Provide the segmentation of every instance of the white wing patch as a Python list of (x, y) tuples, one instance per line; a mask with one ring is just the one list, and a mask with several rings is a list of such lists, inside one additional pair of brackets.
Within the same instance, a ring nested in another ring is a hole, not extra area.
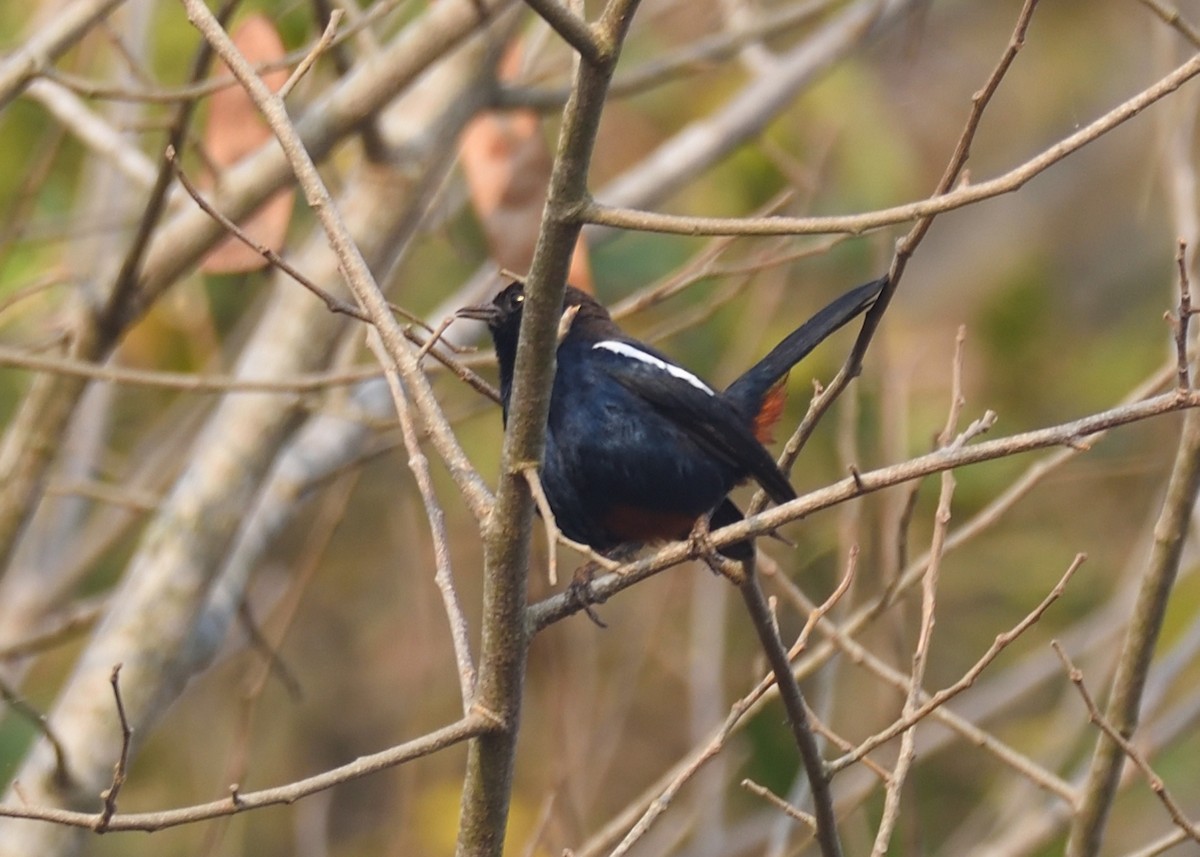
[(671, 375), (710, 395), (715, 395), (714, 391), (696, 376), (676, 365), (669, 363), (626, 342), (607, 340), (594, 343), (593, 349), (603, 349), (644, 363), (665, 371)]

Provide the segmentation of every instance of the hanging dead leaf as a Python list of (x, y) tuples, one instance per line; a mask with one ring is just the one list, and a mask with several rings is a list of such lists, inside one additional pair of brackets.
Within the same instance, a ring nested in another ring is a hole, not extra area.
[[(210, 101), (203, 142), (209, 162), (218, 169), (232, 165), (270, 140), (271, 132), (250, 98), (240, 86), (230, 86), (214, 94)], [(255, 241), (275, 251), (282, 248), (291, 216), (295, 191), (288, 189), (274, 195), (251, 215), (239, 224)], [(264, 14), (252, 14), (242, 21), (230, 34), (242, 54), (253, 64), (281, 58), (284, 53), (284, 46), (275, 27)], [(210, 252), (202, 264), (202, 270), (209, 273), (228, 273), (255, 270), (265, 266), (266, 262), (261, 255), (232, 236), (225, 239)], [(284, 69), (263, 73), (262, 79), (275, 92), (287, 81), (288, 72)], [(229, 75), (229, 70), (222, 62), (214, 66), (214, 75)], [(219, 183), (220, 176), (208, 178), (208, 186)]]
[[(461, 161), (474, 208), (483, 227), (492, 257), (501, 268), (521, 273), (529, 269), (539, 229), (552, 167), (552, 156), (543, 136), (540, 116), (530, 109), (483, 114), (472, 121), (464, 131), (460, 143)], [(570, 283), (589, 292), (593, 289), (585, 242), (577, 242), (569, 276)], [(497, 71), (501, 79), (514, 79), (520, 67), (522, 44), (518, 39), (511, 44)]]

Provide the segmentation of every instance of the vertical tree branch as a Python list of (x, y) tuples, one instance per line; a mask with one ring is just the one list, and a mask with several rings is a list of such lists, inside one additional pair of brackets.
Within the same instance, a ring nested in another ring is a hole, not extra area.
[(811, 790), (816, 820), (816, 835), (823, 857), (840, 857), (842, 850), (838, 835), (829, 773), (827, 769), (809, 719), (807, 706), (794, 675), (786, 647), (782, 643), (775, 628), (774, 620), (760, 585), (753, 563), (749, 563), (745, 580), (739, 587), (753, 624), (772, 669), (787, 715), (793, 738), (797, 746)]
[(582, 225), (578, 214), (588, 198), (587, 177), (599, 123), (613, 70), (637, 0), (612, 0), (595, 30), (600, 51), (598, 62), (583, 56), (577, 67), (571, 95), (566, 105), (540, 233), (526, 284), (526, 298), (515, 368), (513, 393), (502, 457), (502, 471), (495, 507), (485, 527), (484, 609), (477, 704), (499, 718), (504, 728), (470, 742), (457, 848), (458, 857), (500, 856), (507, 822), (528, 646), (532, 631), (525, 616), (533, 502), (523, 470), (542, 458), (562, 299), (572, 252)]
[[(1137, 727), (1142, 698), (1173, 584), (1177, 575), (1200, 484), (1200, 413), (1190, 412), (1185, 416), (1163, 503), (1153, 531), (1153, 542), (1117, 665), (1104, 718), (1122, 737), (1130, 739)], [(1103, 732), (1098, 736), (1078, 811), (1072, 823), (1066, 851), (1067, 857), (1090, 857), (1100, 851), (1109, 814), (1120, 780), (1125, 756), (1120, 744)], [(1167, 187), (1173, 206), (1174, 219), (1186, 246), (1194, 249), (1199, 239), (1195, 217), (1196, 191), (1193, 139), (1195, 115), (1194, 102), (1190, 109), (1181, 108), (1176, 127), (1171, 128), (1165, 161), (1168, 166)], [(1186, 334), (1190, 301), (1188, 294), (1188, 271), (1196, 256), (1181, 249), (1179, 258), (1180, 286), (1180, 335)], [(1181, 387), (1180, 396), (1189, 392)], [(1181, 367), (1181, 382), (1186, 377)]]

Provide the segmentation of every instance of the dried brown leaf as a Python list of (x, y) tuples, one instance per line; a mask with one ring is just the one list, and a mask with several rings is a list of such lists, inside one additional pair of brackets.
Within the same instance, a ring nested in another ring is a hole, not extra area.
[[(271, 132), (242, 87), (227, 87), (214, 94), (210, 101), (203, 142), (210, 163), (219, 168), (232, 165), (270, 140)], [(257, 242), (277, 252), (282, 248), (291, 216), (295, 193), (289, 189), (273, 196), (239, 225)], [(284, 55), (284, 46), (275, 27), (265, 15), (258, 13), (246, 17), (230, 34), (244, 57), (254, 63), (277, 59)], [(204, 260), (202, 270), (209, 273), (228, 273), (255, 270), (266, 266), (266, 261), (261, 255), (231, 236), (217, 246)], [(288, 71), (282, 69), (263, 73), (262, 80), (273, 90), (278, 90), (288, 78)], [(214, 68), (213, 75), (228, 75), (229, 69), (222, 62)]]

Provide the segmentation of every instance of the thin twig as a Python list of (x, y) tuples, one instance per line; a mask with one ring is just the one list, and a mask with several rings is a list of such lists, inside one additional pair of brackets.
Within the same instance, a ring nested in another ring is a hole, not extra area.
[[(198, 206), (238, 240), (262, 256), (267, 262), (285, 273), (325, 303), (331, 312), (344, 314), (369, 324), (373, 324), (370, 315), (350, 302), (337, 298), (321, 287), (273, 250), (252, 238), (243, 229), (208, 202), (183, 171), (173, 148), (168, 146), (166, 157), (173, 166), (177, 178)], [(444, 320), (436, 330), (414, 314), (388, 301), (388, 308), (430, 331), (431, 336), (423, 341), (407, 328), (401, 330), (408, 341), (421, 345), (417, 359), (432, 351), (433, 356), (474, 389), (496, 402), (500, 401), (499, 393), (465, 366), (439, 351), (432, 350), (440, 335), (453, 319)]]
[(543, 522), (546, 538), (548, 567), (547, 572), (549, 585), (554, 586), (558, 583), (556, 548), (561, 532), (557, 525), (556, 520), (541, 482), (536, 464), (527, 464), (520, 469), (528, 484), (530, 490)]
[(800, 653), (806, 649), (812, 631), (818, 624), (826, 616), (848, 591), (855, 577), (859, 552), (859, 545), (851, 545), (848, 555), (845, 572), (834, 590), (825, 601), (809, 612), (807, 619), (796, 641), (788, 652), (789, 659), (795, 659)]
[(396, 365), (432, 443), (442, 457), (473, 515), (481, 522), (490, 514), (493, 504), (490, 490), (470, 463), (449, 426), (427, 382), (422, 376), (413, 351), (404, 340), (404, 333), (390, 316), (388, 306), (363, 256), (346, 227), (331, 196), (283, 103), (264, 83), (250, 66), (202, 0), (183, 0), (189, 19), (200, 31), (239, 80), (277, 138), (286, 158), (329, 239), (349, 288), (378, 331), (391, 361)]
[[(0, 661), (12, 660), (38, 654), (74, 639), (89, 630), (104, 611), (107, 605), (107, 599), (94, 599), (73, 606), (59, 615), (54, 615), (42, 623), (43, 626), (24, 638), (0, 647)], [(0, 688), (6, 687), (0, 677)]]
[(1172, 850), (1175, 846), (1182, 843), (1188, 836), (1187, 832), (1175, 827), (1171, 832), (1152, 842), (1148, 845), (1133, 852), (1128, 853), (1125, 857), (1157, 857)]
[(158, 508), (161, 502), (161, 496), (153, 492), (117, 486), (90, 479), (77, 479), (70, 481), (54, 480), (47, 484), (44, 491), (47, 496), (67, 496), (84, 497), (140, 514), (153, 511)]
[(74, 283), (74, 277), (64, 270), (54, 270), (39, 275), (32, 282), (6, 289), (6, 294), (0, 298), (0, 314), (2, 314), (18, 303), (42, 292), (60, 285), (68, 285)]
[[(852, 751), (854, 747), (853, 743), (835, 731), (812, 712), (809, 712), (814, 730), (832, 744), (844, 752)], [(887, 770), (868, 756), (861, 760), (862, 764), (872, 772), (885, 786), (892, 781), (892, 773)], [(906, 679), (902, 684), (906, 685), (910, 683)], [(830, 775), (835, 774), (830, 767)]]
[(442, 337), (451, 324), (455, 321), (456, 317), (452, 315), (446, 317), (435, 327), (431, 331), (428, 337), (418, 350), (415, 358), (419, 366), (424, 357), (442, 340)]
[(1179, 277), (1179, 293), (1178, 316), (1174, 321), (1174, 327), (1177, 363), (1178, 383), (1180, 389), (1186, 390), (1190, 388), (1190, 380), (1188, 358), (1188, 331), (1190, 319), (1193, 313), (1191, 302), (1189, 279), (1187, 268), (1187, 239), (1179, 239), (1176, 257)]
[(264, 634), (247, 599), (243, 596), (238, 606), (238, 618), (252, 649), (261, 655), (266, 666), (266, 674), (276, 676), (293, 702), (298, 703), (304, 699), (303, 688), (299, 680), (280, 654), (279, 650)]
[[(351, 762), (285, 785), (252, 792), (238, 792), (233, 800), (229, 797), (207, 803), (155, 812), (113, 814), (105, 826), (105, 831), (154, 831), (235, 814), (264, 806), (290, 804), (304, 797), (439, 751), (496, 728), (495, 721), (482, 712), (474, 711), (467, 717), (415, 739), (377, 753), (359, 757)], [(0, 817), (42, 820), (66, 826), (96, 830), (102, 815), (34, 805), (18, 806), (0, 806)]]
[(597, 32), (582, 18), (576, 14), (561, 0), (525, 0), (526, 4), (532, 9), (573, 48), (579, 53), (583, 60), (593, 66), (604, 65), (608, 60), (606, 54), (612, 49), (602, 44)]
[[(864, 758), (875, 749), (942, 707), (953, 698), (974, 685), (981, 674), (1008, 646), (1022, 635), (1044, 615), (1051, 605), (1061, 598), (1068, 583), (1086, 559), (1086, 554), (1077, 554), (1057, 583), (1039, 604), (1019, 622), (1007, 631), (997, 635), (988, 649), (963, 675), (959, 680), (926, 698), (922, 705), (875, 735), (868, 738), (851, 751), (829, 763), (830, 772), (835, 773)], [(848, 641), (848, 637), (842, 636), (841, 640)], [(1065, 793), (1074, 795), (1068, 788)]]
[[(812, 721), (812, 729), (819, 735), (835, 747), (847, 753), (854, 748), (854, 744), (843, 737), (813, 712), (809, 712), (809, 717)], [(865, 768), (880, 779), (880, 783), (886, 785), (892, 781), (892, 773), (867, 755), (862, 761)], [(834, 775), (833, 768), (829, 768), (830, 778)]]
[[(476, 692), (477, 675), (470, 649), (469, 628), (454, 585), (449, 546), (444, 513), (437, 498), (427, 458), (422, 451), (407, 394), (397, 372), (389, 370), (386, 376), (401, 426), (409, 467), (413, 474), (425, 509), (433, 544), (436, 570), (434, 580), (439, 589), (450, 628), (452, 644), (459, 676), (460, 691), (464, 713), (468, 713)], [(368, 337), (369, 346), (383, 362), (387, 356), (377, 336), (372, 335)]]
[(121, 748), (110, 786), (101, 793), (103, 808), (93, 827), (96, 833), (103, 833), (110, 829), (110, 822), (116, 813), (118, 795), (126, 779), (133, 730), (129, 724), (119, 685), (120, 664), (116, 664), (111, 671), (110, 680), (121, 730)]
[(810, 814), (795, 807), (769, 789), (750, 779), (743, 779), (740, 784), (745, 790), (764, 799), (793, 819), (802, 823), (815, 830), (816, 826), (816, 819)]
[(38, 354), (0, 344), (0, 365), (21, 368), (33, 371), (75, 376), (98, 381), (198, 393), (269, 392), (290, 394), (320, 392), (331, 387), (352, 385), (380, 376), (383, 370), (376, 366), (364, 366), (341, 371), (308, 373), (288, 377), (255, 379), (213, 374), (198, 375), (186, 373), (136, 369), (112, 365), (104, 365), (75, 359)]
[(199, 207), (238, 240), (260, 255), (273, 266), (278, 268), (325, 303), (331, 312), (344, 314), (361, 321), (371, 323), (370, 316), (354, 305), (335, 297), (322, 288), (280, 256), (277, 252), (251, 237), (238, 225), (210, 204), (182, 170), (174, 147), (168, 146), (164, 155), (172, 166), (176, 177)]
[(1177, 7), (1171, 6), (1158, 0), (1138, 0), (1153, 12), (1165, 23), (1173, 28), (1195, 47), (1200, 48), (1200, 30), (1191, 22), (1183, 16)]
[(1173, 822), (1194, 841), (1200, 844), (1200, 827), (1191, 821), (1167, 788), (1160, 776), (1156, 773), (1142, 754), (1125, 735), (1113, 726), (1100, 710), (1085, 685), (1082, 671), (1074, 663), (1056, 639), (1051, 644), (1067, 671), (1070, 680), (1078, 691), (1087, 709), (1090, 721), (1095, 724), (1114, 742), (1145, 776), (1151, 789), (1166, 808)]
[(65, 749), (57, 734), (51, 726), (46, 716), (21, 696), (4, 678), (0, 675), (0, 697), (15, 713), (24, 718), (44, 737), (53, 750), (55, 758), (55, 782), (61, 787), (65, 788), (70, 785), (71, 779)]
[[(952, 471), (941, 473), (941, 486), (935, 517), (928, 562), (922, 582), (921, 619), (902, 716), (909, 717), (920, 707), (931, 639), (935, 621), (936, 595), (944, 549), (951, 516), (951, 504), (956, 485)], [(888, 850), (894, 828), (899, 816), (903, 786), (915, 757), (915, 720), (902, 734), (898, 758), (887, 783), (884, 806), (872, 850), (872, 857), (882, 857)], [(962, 385), (965, 327), (960, 325), (957, 333), (952, 368), (951, 400), (945, 425), (939, 437), (939, 447), (950, 447), (964, 403)]]
[(286, 99), (290, 92), (334, 41), (341, 21), (345, 13), (343, 9), (334, 9), (330, 14), (327, 24), (320, 38), (295, 69), (277, 92), (279, 98)]

